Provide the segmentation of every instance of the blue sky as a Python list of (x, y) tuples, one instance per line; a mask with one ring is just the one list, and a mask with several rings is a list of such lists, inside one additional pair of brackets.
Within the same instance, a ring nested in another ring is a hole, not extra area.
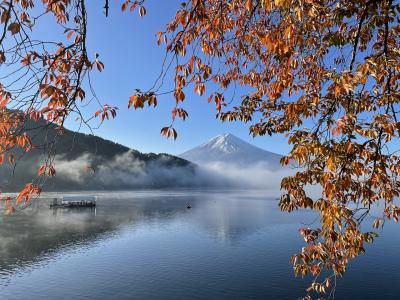
[[(178, 154), (198, 145), (221, 133), (232, 133), (243, 139), (264, 149), (278, 153), (287, 153), (289, 148), (286, 141), (283, 137), (258, 137), (254, 139), (250, 136), (248, 130), (249, 124), (235, 123), (222, 123), (215, 118), (215, 107), (207, 102), (207, 92), (202, 98), (188, 90), (183, 107), (189, 112), (189, 118), (184, 122), (178, 121), (175, 127), (178, 131), (178, 137), (176, 141), (166, 139), (159, 134), (161, 128), (169, 124), (170, 120), (170, 111), (174, 104), (173, 95), (159, 98), (159, 106), (155, 109), (148, 109), (137, 111), (127, 109), (128, 97), (133, 94), (135, 87), (145, 90), (151, 87), (160, 72), (162, 62), (165, 52), (165, 48), (156, 44), (156, 33), (165, 29), (167, 23), (173, 17), (180, 1), (168, 1), (149, 1), (146, 6), (147, 12), (145, 18), (140, 18), (137, 12), (131, 13), (122, 13), (119, 1), (110, 1), (110, 9), (108, 19), (103, 13), (104, 1), (90, 1), (88, 9), (88, 36), (89, 54), (93, 56), (96, 51), (105, 65), (105, 71), (93, 77), (96, 93), (102, 102), (119, 107), (117, 119), (104, 123), (100, 129), (96, 130), (95, 134), (144, 152), (163, 152)], [(72, 120), (66, 125), (72, 129), (76, 126)]]

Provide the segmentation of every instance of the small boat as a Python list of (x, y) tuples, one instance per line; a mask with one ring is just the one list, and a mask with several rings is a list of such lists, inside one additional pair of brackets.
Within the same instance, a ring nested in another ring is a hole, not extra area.
[(94, 196), (65, 196), (60, 199), (56, 198), (53, 199), (53, 203), (51, 205), (50, 203), (50, 208), (64, 208), (85, 207), (95, 207), (96, 205), (96, 197)]

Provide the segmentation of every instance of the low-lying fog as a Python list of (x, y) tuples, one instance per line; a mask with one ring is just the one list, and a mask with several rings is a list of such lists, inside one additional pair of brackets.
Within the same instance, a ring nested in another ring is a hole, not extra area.
[(74, 160), (66, 160), (61, 156), (57, 156), (54, 164), (57, 171), (57, 176), (64, 178), (76, 184), (89, 185), (95, 187), (101, 186), (106, 189), (115, 188), (135, 188), (145, 186), (159, 186), (168, 187), (168, 185), (174, 186), (191, 187), (235, 187), (242, 188), (246, 187), (266, 189), (274, 189), (279, 191), (281, 179), (286, 176), (290, 175), (295, 171), (290, 168), (285, 168), (272, 170), (268, 164), (260, 162), (253, 165), (244, 166), (219, 162), (202, 165), (196, 165), (194, 169), (185, 167), (165, 167), (153, 162), (148, 163), (135, 159), (129, 152), (119, 156), (115, 156), (112, 160), (106, 161), (93, 170), (88, 170), (85, 166), (89, 165), (94, 161), (94, 157), (87, 154), (81, 156)]

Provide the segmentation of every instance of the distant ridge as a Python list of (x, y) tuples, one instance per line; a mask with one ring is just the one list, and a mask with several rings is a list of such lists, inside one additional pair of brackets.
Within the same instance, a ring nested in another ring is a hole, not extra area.
[(232, 134), (226, 133), (217, 136), (205, 143), (201, 145), (183, 153), (177, 156), (197, 164), (222, 163), (227, 163), (237, 165), (245, 165), (261, 163), (266, 163), (273, 169), (280, 167), (280, 160), (282, 156), (278, 154), (264, 150), (244, 141)]
[[(65, 129), (65, 133), (56, 143), (52, 154), (56, 159), (54, 166), (57, 173), (55, 177), (48, 179), (44, 188), (48, 191), (63, 191), (144, 188), (159, 188), (191, 185), (191, 182), (181, 180), (181, 178), (191, 178), (195, 171), (195, 166), (187, 161), (169, 154), (142, 153), (138, 151), (91, 134), (80, 133)], [(0, 165), (0, 189), (7, 192), (21, 190), (24, 185), (36, 177), (37, 171), (43, 159), (43, 147), (36, 147), (25, 155), (19, 151), (14, 151), (15, 156), (18, 157), (15, 167), (6, 164)], [(29, 119), (25, 124), (25, 130), (29, 132), (35, 145), (39, 145), (45, 141), (52, 141), (57, 134), (57, 125), (49, 124), (44, 120), (34, 121)], [(92, 172), (86, 169), (90, 165)]]

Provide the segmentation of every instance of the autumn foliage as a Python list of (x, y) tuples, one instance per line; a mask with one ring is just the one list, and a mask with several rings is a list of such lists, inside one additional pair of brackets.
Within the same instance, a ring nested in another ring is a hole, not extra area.
[[(66, 118), (73, 114), (77, 115), (81, 123), (86, 124), (92, 119), (98, 117), (102, 121), (116, 116), (116, 108), (108, 105), (99, 105), (99, 110), (89, 117), (83, 116), (80, 111), (81, 105), (87, 105), (88, 101), (98, 100), (95, 94), (88, 95), (82, 85), (90, 83), (90, 72), (95, 71), (102, 71), (104, 67), (103, 63), (98, 59), (98, 55), (92, 58), (88, 56), (86, 46), (86, 26), (87, 19), (85, 1), (57, 0), (44, 0), (40, 1), (26, 0), (1, 1), (0, 10), (0, 21), (2, 29), (0, 31), (0, 65), (3, 71), (0, 91), (0, 163), (7, 161), (13, 166), (16, 162), (16, 153), (28, 154), (32, 149), (43, 149), (43, 161), (37, 172), (37, 177), (22, 190), (15, 198), (4, 197), (8, 214), (14, 212), (18, 205), (28, 202), (32, 196), (40, 194), (42, 185), (47, 178), (55, 175), (56, 171), (52, 163), (51, 153), (57, 139), (63, 135), (63, 128)], [(44, 126), (43, 131), (52, 124), (58, 126), (57, 135), (53, 141), (41, 141), (33, 145), (29, 130), (26, 125), (30, 120), (38, 121), (43, 119), (47, 121), (48, 126)], [(43, 20), (51, 24), (55, 24), (64, 29), (64, 36), (60, 36), (58, 41), (43, 41), (35, 35), (36, 24)]]
[[(398, 178), (400, 163), (398, 154), (400, 127), (398, 119), (399, 85), (399, 15), (400, 7), (398, 1), (382, 0), (369, 1), (259, 0), (193, 0), (183, 4), (165, 31), (158, 33), (158, 43), (165, 43), (170, 59), (178, 62), (174, 66), (175, 82), (173, 120), (177, 109), (184, 106), (185, 93), (192, 90), (200, 95), (207, 95), (209, 101), (215, 104), (217, 115), (222, 121), (242, 121), (250, 124), (250, 132), (253, 136), (284, 134), (293, 149), (281, 162), (285, 165), (293, 163), (300, 167), (295, 175), (284, 179), (282, 185), (281, 210), (289, 212), (299, 209), (311, 209), (319, 212), (321, 223), (317, 228), (301, 228), (300, 233), (308, 244), (292, 260), (296, 274), (303, 276), (311, 274), (316, 278), (307, 292), (328, 292), (332, 285), (332, 280), (345, 272), (349, 260), (364, 252), (365, 243), (372, 242), (376, 235), (373, 231), (383, 226), (384, 222), (392, 219), (397, 222), (400, 208), (396, 203), (400, 190)], [(383, 202), (370, 231), (362, 231), (360, 226), (378, 202)], [(312, 198), (306, 194), (309, 185), (322, 186), (321, 196)], [(324, 270), (332, 270), (332, 275), (321, 277)], [(169, 136), (169, 131), (164, 127), (162, 134)]]
[[(308, 291), (321, 293), (330, 291), (334, 277), (344, 274), (349, 261), (365, 251), (365, 244), (373, 241), (376, 231), (388, 220), (398, 221), (400, 210), (397, 201), (400, 191), (400, 159), (398, 155), (400, 128), (398, 116), (400, 66), (399, 21), (400, 3), (392, 0), (229, 0), (191, 0), (181, 4), (168, 26), (157, 34), (157, 44), (167, 47), (164, 74), (172, 72), (174, 76), (173, 102), (171, 124), (161, 129), (163, 136), (177, 138), (174, 122), (178, 118), (185, 120), (189, 115), (184, 106), (188, 92), (204, 95), (215, 107), (220, 120), (248, 122), (252, 136), (283, 134), (293, 148), (281, 163), (285, 165), (293, 163), (299, 167), (296, 173), (282, 181), (281, 210), (289, 212), (299, 209), (310, 209), (319, 213), (321, 223), (315, 228), (303, 228), (299, 230), (307, 244), (292, 260), (296, 274), (304, 276), (310, 273), (315, 278)], [(29, 0), (8, 0), (1, 4), (1, 23), (4, 29), (1, 39), (0, 61), (15, 80), (18, 90), (5, 83), (0, 88), (0, 137), (1, 163), (8, 153), (10, 164), (14, 161), (10, 148), (20, 147), (28, 151), (33, 147), (28, 134), (18, 130), (27, 117), (34, 119), (43, 118), (62, 127), (66, 118), (73, 112), (79, 112), (79, 105), (89, 98), (81, 84), (94, 70), (103, 71), (104, 65), (97, 57), (89, 58), (86, 49), (86, 21), (85, 0), (43, 0), (40, 5), (43, 13), (65, 28), (65, 37), (54, 43), (31, 41), (29, 33), (35, 22), (30, 15), (36, 2)], [(128, 107), (143, 109), (146, 105), (156, 107), (163, 75), (150, 90), (137, 89), (128, 101)], [(121, 0), (121, 9), (127, 13), (138, 11), (141, 18), (146, 15), (145, 1)], [(116, 108), (105, 104), (91, 117), (103, 120), (115, 117)], [(40, 187), (33, 183), (27, 185), (15, 202), (26, 201), (32, 193), (40, 193)], [(378, 203), (382, 203), (369, 231), (361, 230), (361, 223), (371, 217), (371, 211)], [(54, 176), (55, 170), (49, 159), (38, 171), (38, 176)], [(321, 186), (319, 197), (311, 197), (306, 192), (309, 185)], [(325, 270), (331, 271), (330, 275), (321, 277)], [(104, 1), (107, 15), (109, 1)]]

